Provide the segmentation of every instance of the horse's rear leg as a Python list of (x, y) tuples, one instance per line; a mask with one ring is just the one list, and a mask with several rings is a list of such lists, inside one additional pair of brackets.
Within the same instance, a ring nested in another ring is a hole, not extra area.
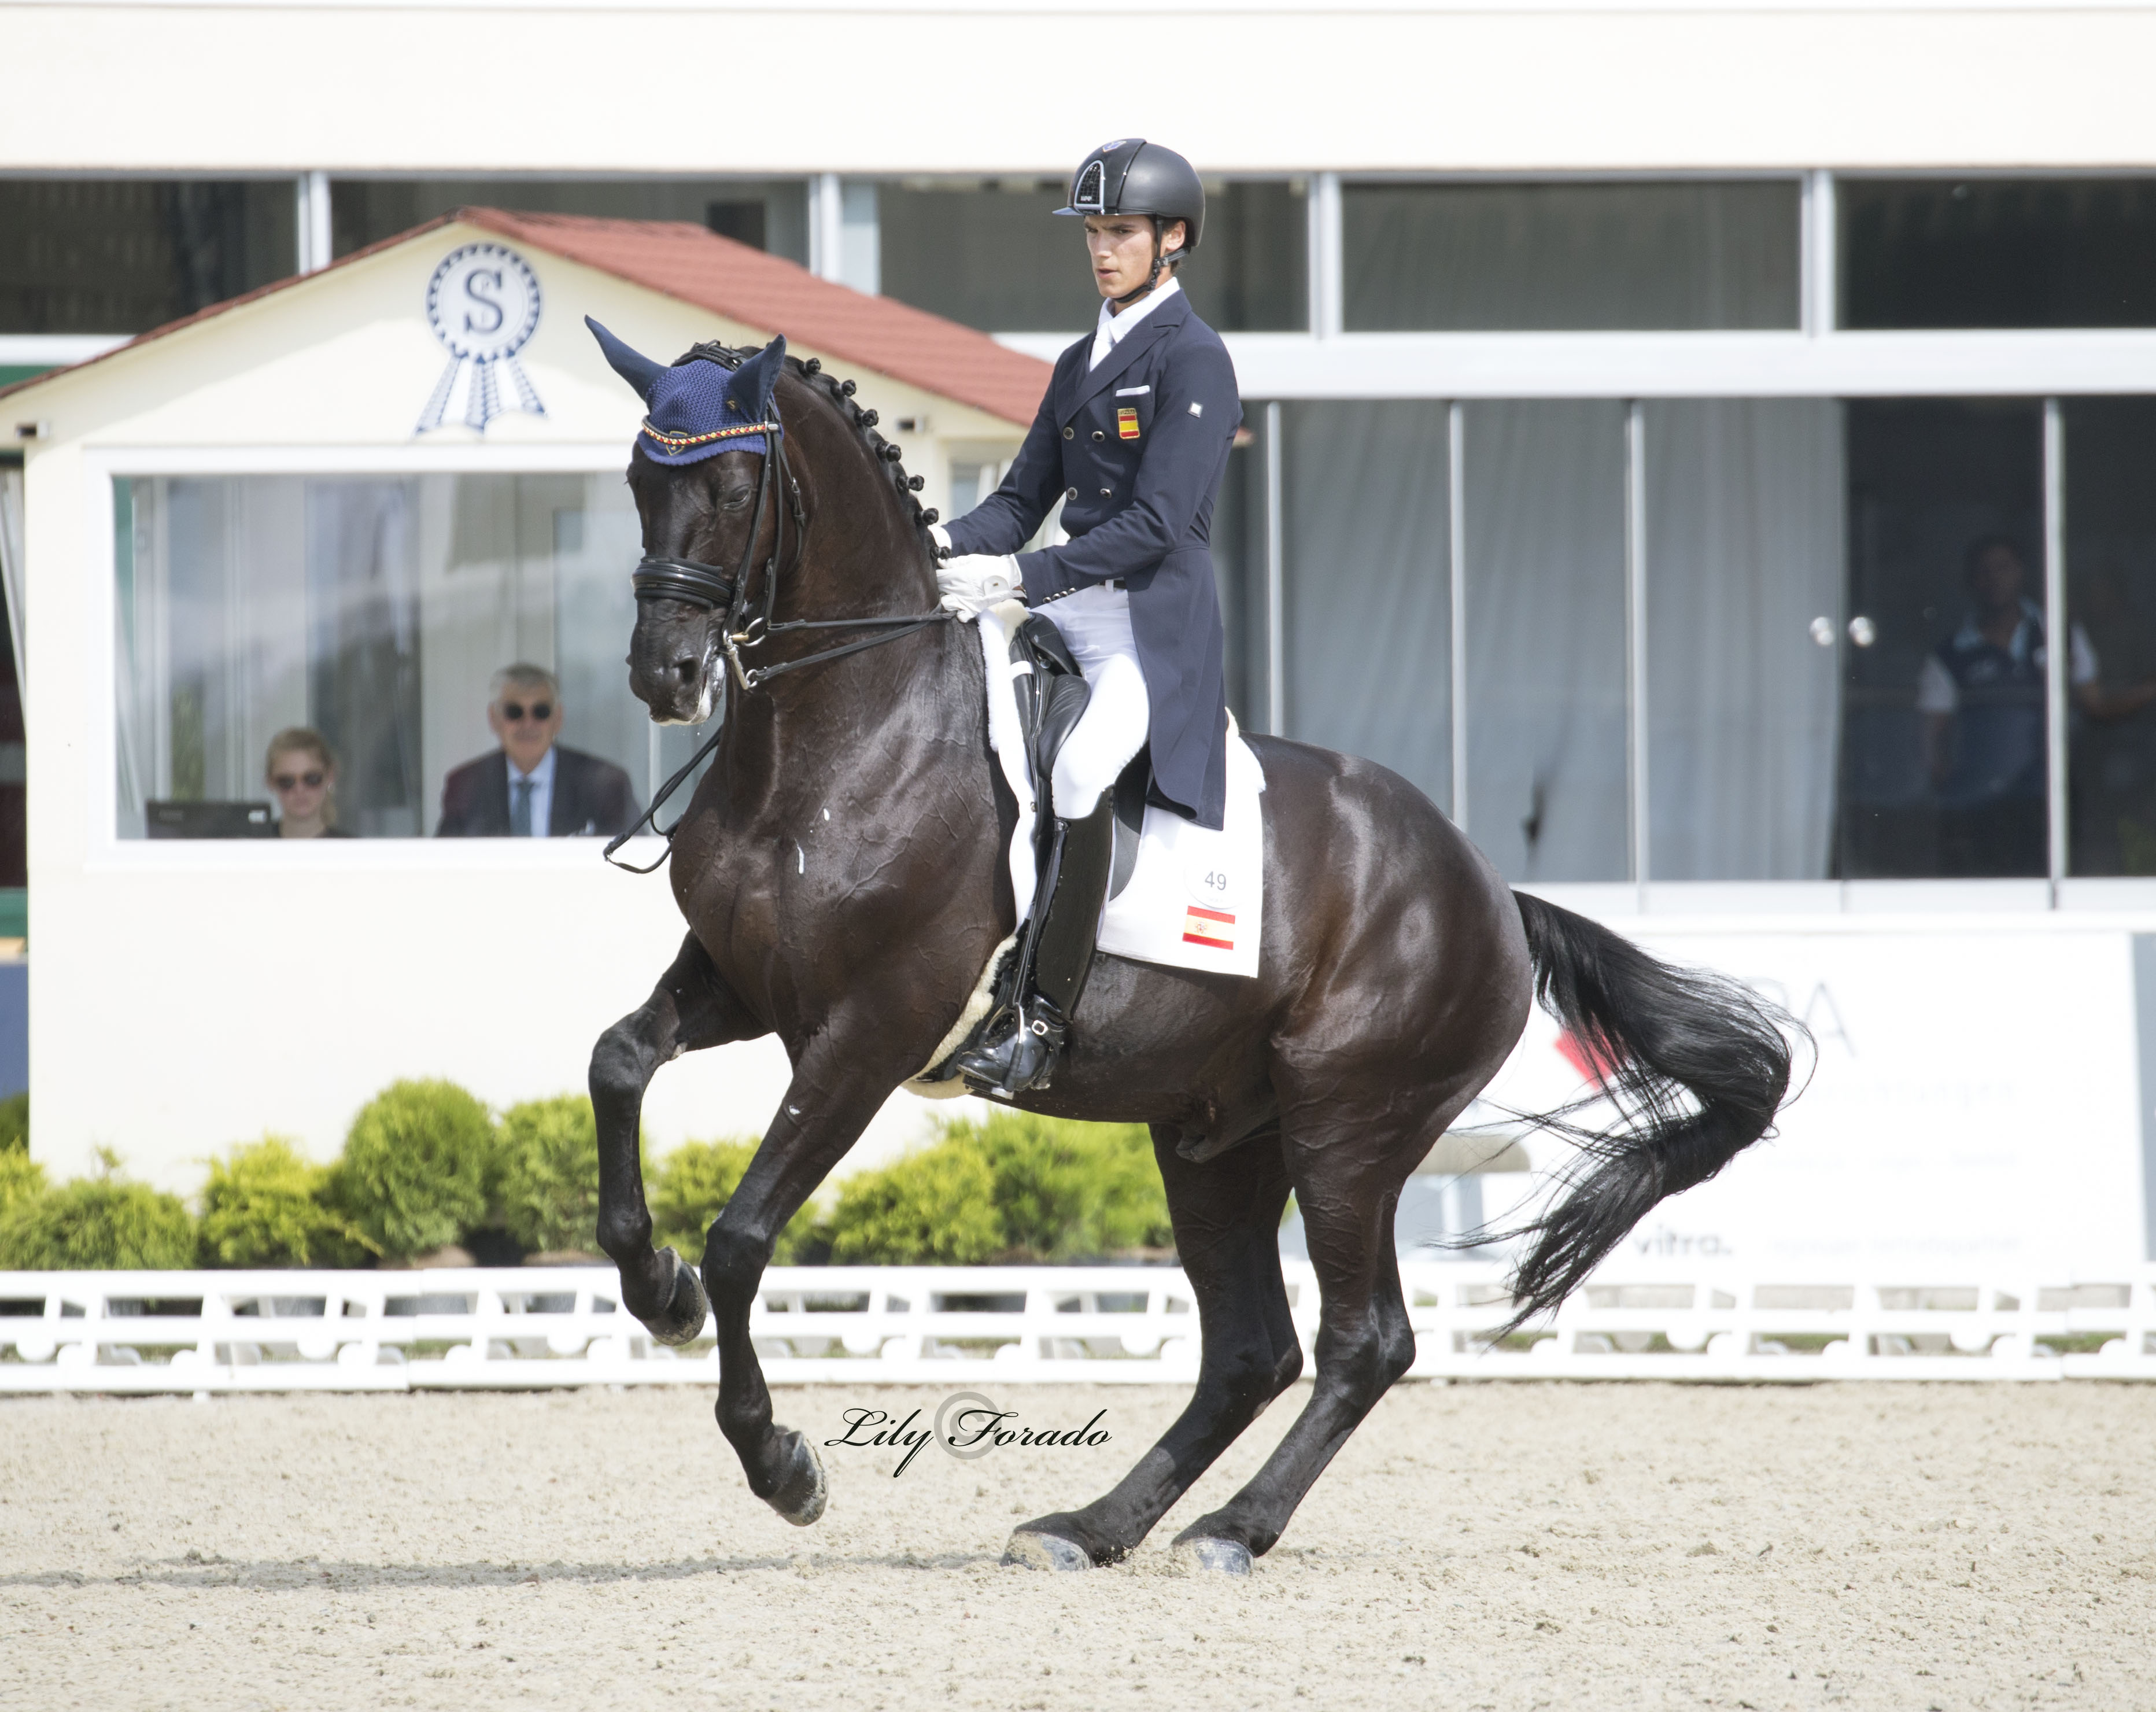
[(641, 1100), (657, 1067), (682, 1053), (764, 1033), (718, 976), (699, 942), (691, 933), (644, 1005), (605, 1031), (594, 1047), (588, 1082), (597, 1123), (600, 1174), (598, 1234), (601, 1247), (619, 1267), (624, 1305), (664, 1344), (690, 1342), (703, 1328), (708, 1308), (695, 1273), (670, 1249), (655, 1253), (651, 1246), (652, 1222), (644, 1195), (639, 1146)]
[(1111, 1492), (1081, 1509), (1045, 1516), (1023, 1524), (1011, 1537), (1004, 1560), (1037, 1568), (1080, 1569), (1112, 1563), (1127, 1555), (1269, 1402), (1297, 1379), (1302, 1363), (1278, 1260), (1278, 1227), (1290, 1185), (1277, 1139), (1263, 1137), (1201, 1165), (1184, 1160), (1174, 1150), (1178, 1132), (1156, 1127), (1153, 1134), (1181, 1261), (1195, 1293), (1203, 1342), (1200, 1372), (1190, 1403), (1165, 1435)]
[(1442, 1125), (1399, 1137), (1394, 1146), (1364, 1128), (1346, 1132), (1330, 1125), (1324, 1145), (1291, 1140), (1290, 1163), (1322, 1298), (1315, 1389), (1310, 1401), (1256, 1475), (1223, 1507), (1184, 1529), (1175, 1540), (1204, 1567), (1242, 1574), (1276, 1542), (1297, 1505), (1351, 1433), (1414, 1359), (1415, 1349), (1394, 1253), (1394, 1217), (1399, 1192), (1427, 1138)]

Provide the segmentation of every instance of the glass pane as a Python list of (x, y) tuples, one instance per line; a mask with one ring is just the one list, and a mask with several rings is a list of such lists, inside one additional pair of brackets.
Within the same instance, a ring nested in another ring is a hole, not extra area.
[(1306, 290), (1308, 233), (1305, 183), (1296, 180), (1242, 182), (1209, 186), (1205, 229), (1201, 248), (1179, 275), (1197, 314), (1216, 331), (1305, 331), (1308, 326)]
[(240, 182), (68, 179), (0, 181), (0, 334), (136, 333), (177, 319), (291, 274), (296, 264), (296, 184), (287, 178)]
[(1836, 188), (1841, 276), (1840, 324), (1856, 328), (1981, 328), (2156, 326), (2156, 178), (2107, 178), (2089, 180), (1840, 180)]
[(442, 178), (336, 178), (331, 186), (334, 252), (340, 256), (390, 237), (463, 206), (483, 206), (525, 212), (691, 223), (806, 265), (809, 256), (806, 181), (799, 178), (747, 179), (683, 177), (643, 179)]
[(1625, 541), (1625, 419), (1617, 402), (1537, 401), (1469, 404), (1464, 415), (1468, 779), (1464, 826), (1508, 880), (1517, 882), (1624, 880), (1629, 877)]
[(2048, 871), (2041, 559), (2041, 419), (2036, 404), (1860, 401), (1847, 405), (1850, 575), (1844, 668), (1841, 872), (1842, 877), (2041, 877)]
[[(968, 181), (925, 179), (888, 182), (879, 187), (881, 290), (886, 295), (983, 331), (1080, 333), (1094, 326), (1099, 311), (1078, 220), (1051, 212), (1064, 204), (1069, 185), (1062, 179)], [(1301, 185), (1276, 181), (1208, 186), (1207, 228), (1199, 250), (1182, 272), (1182, 281), (1200, 316), (1221, 331), (1296, 330), (1306, 325), (1306, 237)]]
[(1376, 761), (1403, 774), (1449, 812), (1451, 800), (1446, 406), (1440, 402), (1291, 403), (1282, 407), (1287, 732), (1297, 738)]
[(1666, 881), (1825, 880), (1830, 873), (1839, 692), (1836, 649), (1845, 571), (1841, 408), (1825, 400), (1717, 400), (1646, 404), (1650, 877)]
[(1799, 188), (1794, 181), (1641, 184), (1348, 184), (1342, 190), (1345, 327), (1350, 331), (1499, 331), (1790, 328), (1799, 325)]
[(596, 782), (619, 768), (640, 804), (664, 756), (620, 663), (635, 614), (627, 571), (639, 552), (639, 522), (628, 492), (615, 475), (140, 478), (118, 484), (119, 829), (122, 837), (271, 835), (277, 811), (264, 779), (269, 742), (293, 726), (316, 730), (335, 754), (334, 825), (344, 835), (396, 838), (434, 830), (450, 770), (499, 751), (487, 715), (493, 673), (519, 661), (552, 671), (562, 686), (559, 751), (590, 758), (583, 776)]
[(2156, 875), (2156, 398), (2071, 400), (2065, 404), (2066, 559), (2073, 639), (2069, 744), (2071, 872), (2087, 875)]

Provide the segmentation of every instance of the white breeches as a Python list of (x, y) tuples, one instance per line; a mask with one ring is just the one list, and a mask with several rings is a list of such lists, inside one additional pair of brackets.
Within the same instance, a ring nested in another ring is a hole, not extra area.
[(1087, 707), (1057, 756), (1052, 775), (1054, 811), (1060, 819), (1081, 819), (1090, 814), (1147, 738), (1150, 704), (1131, 628), (1127, 591), (1095, 587), (1046, 604), (1041, 610), (1055, 624), (1080, 665), (1091, 689)]

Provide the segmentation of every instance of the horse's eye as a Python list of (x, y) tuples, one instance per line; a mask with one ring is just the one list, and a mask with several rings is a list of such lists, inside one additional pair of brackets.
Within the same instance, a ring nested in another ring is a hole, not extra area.
[(721, 498), (721, 508), (729, 512), (739, 511), (747, 505), (752, 496), (752, 491), (747, 486), (725, 491)]

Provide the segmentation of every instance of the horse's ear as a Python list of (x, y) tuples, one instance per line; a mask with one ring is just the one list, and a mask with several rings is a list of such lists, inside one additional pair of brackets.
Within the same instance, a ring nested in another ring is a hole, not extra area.
[(735, 372), (727, 386), (727, 395), (735, 409), (754, 422), (771, 421), (771, 401), (783, 369), (786, 352), (785, 337), (781, 334), (755, 356), (746, 360)]
[(588, 315), (584, 319), (610, 365), (648, 404), (653, 383), (666, 367), (634, 351)]

